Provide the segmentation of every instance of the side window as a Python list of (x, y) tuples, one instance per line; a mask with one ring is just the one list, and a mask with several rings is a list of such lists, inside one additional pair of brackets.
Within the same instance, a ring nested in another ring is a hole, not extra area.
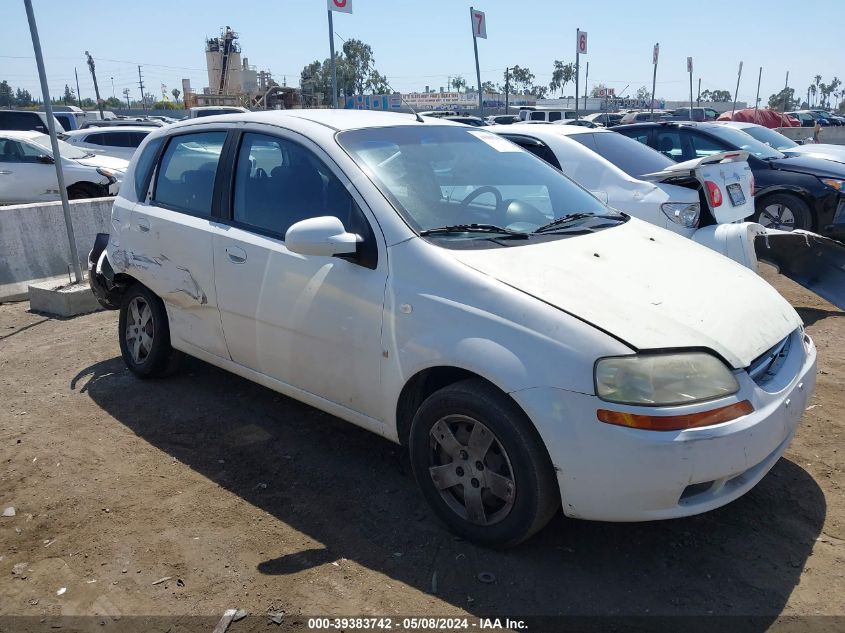
[(546, 120), (545, 117), (545, 112), (539, 111), (532, 111), (530, 114), (530, 120), (538, 120), (542, 121)]
[(141, 144), (148, 134), (144, 132), (129, 132), (129, 147), (137, 148)]
[(84, 140), (85, 143), (90, 144), (103, 146), (107, 144), (104, 138), (106, 134), (100, 133), (96, 133), (94, 134), (90, 134), (85, 137)]
[(142, 202), (145, 201), (150, 180), (156, 157), (163, 142), (164, 138), (156, 138), (148, 144), (139, 158), (135, 167), (134, 176), (135, 191), (137, 199)]
[(701, 158), (710, 156), (731, 149), (718, 141), (703, 135), (690, 133), (689, 136), (695, 158)]
[(360, 234), (366, 239), (371, 233), (368, 223), (345, 187), (327, 166), (309, 150), (298, 144), (281, 138), (255, 133), (245, 133), (242, 138), (236, 166), (233, 196), (233, 220), (259, 230), (283, 236), (291, 225), (305, 219), (323, 216), (334, 216), (340, 219), (348, 231)]
[(542, 142), (517, 136), (505, 136), (510, 140), (527, 151), (542, 159), (560, 171), (561, 167), (559, 161), (550, 148)]
[(212, 207), (212, 196), (217, 167), (227, 133), (223, 131), (215, 131), (172, 136), (160, 162), (153, 198), (155, 203), (203, 216), (211, 215)]
[(682, 139), (680, 132), (676, 129), (659, 129), (655, 131), (655, 148), (665, 156), (677, 162), (681, 162), (684, 158)]
[(27, 130), (34, 129), (34, 125), (40, 122), (35, 113), (21, 112), (13, 112), (8, 112), (0, 113), (0, 129), (11, 130)]
[(9, 163), (38, 163), (38, 157), (45, 154), (44, 150), (31, 145), (27, 143), (23, 143), (9, 139), (0, 139), (0, 162)]
[(549, 112), (549, 121), (552, 122), (556, 121), (561, 120), (562, 116), (561, 112)]

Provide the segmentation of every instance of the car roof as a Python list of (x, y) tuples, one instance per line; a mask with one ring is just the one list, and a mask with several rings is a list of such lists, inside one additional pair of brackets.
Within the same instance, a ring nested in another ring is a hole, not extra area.
[[(226, 114), (185, 120), (165, 126), (167, 131), (200, 125), (229, 122), (233, 121), (272, 124), (285, 126), (302, 121), (312, 122), (339, 131), (368, 128), (421, 125), (412, 114), (360, 110), (328, 109), (296, 109), (294, 110), (275, 110)], [(434, 117), (425, 119), (427, 125), (448, 125), (466, 127), (461, 124)]]
[(158, 128), (154, 126), (143, 126), (122, 125), (118, 126), (93, 126), (78, 130), (69, 131), (64, 133), (67, 136), (80, 136), (95, 133), (103, 133), (108, 134), (112, 133), (141, 132), (150, 133)]
[(523, 123), (515, 123), (499, 131), (501, 133), (523, 133), (528, 135), (549, 137), (556, 136), (574, 136), (580, 134), (591, 134), (595, 133), (608, 134), (614, 133), (613, 131), (603, 128), (590, 128), (585, 126), (569, 125), (535, 125)]
[(30, 140), (45, 135), (39, 132), (32, 130), (21, 131), (15, 130), (4, 130), (0, 132), (0, 137), (21, 140)]

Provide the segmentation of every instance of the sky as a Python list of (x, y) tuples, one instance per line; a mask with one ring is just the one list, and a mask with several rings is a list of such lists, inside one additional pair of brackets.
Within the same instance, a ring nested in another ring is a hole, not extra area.
[[(661, 43), (656, 92), (659, 99), (682, 100), (690, 95), (686, 57), (693, 56), (695, 91), (700, 77), (702, 90), (735, 90), (739, 61), (745, 62), (737, 99), (753, 104), (759, 68), (763, 67), (760, 95), (764, 101), (783, 88), (786, 75), (800, 97), (818, 73), (826, 83), (836, 75), (845, 81), (845, 41), (840, 14), (833, 19), (834, 0), (743, 2), (721, 0), (657, 3), (640, 0), (608, 0), (589, 2), (475, 0), (475, 8), (486, 12), (488, 39), (478, 41), (482, 82), (503, 83), (504, 68), (517, 64), (532, 69), (538, 83), (549, 84), (555, 59), (574, 62), (577, 27), (588, 33), (588, 54), (581, 57), (583, 88), (585, 64), (589, 62), (589, 88), (600, 82), (632, 96), (640, 86), (652, 87), (652, 46)], [(146, 90), (160, 94), (163, 83), (169, 92), (187, 78), (198, 93), (206, 84), (204, 38), (217, 35), (224, 25), (239, 33), (242, 52), (252, 66), (272, 71), (274, 79), (297, 85), (304, 64), (330, 56), (326, 0), (250, 0), (246, 3), (221, 0), (145, 0), (137, 5), (89, 0), (32, 0), (44, 54), (51, 96), (62, 96), (65, 84), (75, 86), (74, 69), (78, 70), (82, 98), (95, 96), (85, 57), (86, 49), (93, 55), (102, 98), (121, 94), (128, 87), (134, 100), (139, 98), (137, 64), (141, 64)], [(341, 47), (343, 39), (358, 38), (372, 46), (377, 69), (387, 77), (393, 89), (405, 92), (446, 86), (449, 76), (462, 75), (469, 85), (476, 85), (469, 4), (456, 0), (352, 0), (353, 15), (335, 13), (336, 46)], [(23, 0), (4, 0), (0, 6), (4, 35), (0, 48), (0, 79), (41, 95)], [(571, 83), (565, 93), (575, 93)]]

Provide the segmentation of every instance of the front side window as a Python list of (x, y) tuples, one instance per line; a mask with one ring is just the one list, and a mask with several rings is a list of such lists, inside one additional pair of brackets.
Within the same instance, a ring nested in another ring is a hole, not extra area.
[(302, 145), (282, 138), (256, 133), (245, 133), (242, 138), (236, 166), (233, 196), (233, 220), (240, 224), (283, 237), (290, 226), (304, 219), (325, 216), (338, 217), (348, 231), (366, 236), (369, 232), (366, 221), (346, 188), (324, 162)]
[(180, 135), (172, 137), (161, 159), (154, 192), (154, 201), (165, 206), (203, 216), (211, 215), (212, 207), (212, 196), (218, 163), (227, 134), (224, 130)]
[(761, 126), (751, 126), (753, 127), (742, 128), (741, 131), (751, 136), (756, 140), (769, 146), (777, 150), (781, 151), (793, 149), (799, 147), (799, 145), (787, 137), (769, 128)]
[(9, 139), (0, 139), (0, 162), (7, 163), (38, 163), (38, 157), (44, 153), (35, 147), (28, 144)]
[[(342, 132), (337, 137), (338, 141), (412, 227), (420, 232), (458, 225), (487, 224), (522, 233), (529, 233), (552, 221), (575, 213), (606, 217), (611, 212), (586, 191), (544, 161), (538, 159), (506, 139), (486, 131), (427, 125), (361, 129)], [(466, 240), (481, 237), (470, 230)]]
[(777, 159), (785, 157), (782, 153), (764, 143), (758, 141), (742, 131), (724, 126), (714, 124), (707, 128), (709, 133), (725, 143), (732, 149), (738, 149), (746, 151), (760, 159)]

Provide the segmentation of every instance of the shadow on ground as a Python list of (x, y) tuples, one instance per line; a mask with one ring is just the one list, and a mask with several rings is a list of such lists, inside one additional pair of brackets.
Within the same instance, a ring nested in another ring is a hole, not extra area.
[[(822, 491), (804, 469), (784, 458), (750, 494), (720, 510), (687, 519), (653, 523), (619, 524), (572, 521), (558, 515), (545, 530), (518, 548), (503, 552), (488, 551), (455, 539), (429, 514), (410, 474), (402, 449), (372, 434), (199, 361), (190, 360), (182, 373), (166, 380), (142, 382), (128, 373), (119, 357), (85, 368), (70, 385), (88, 394), (100, 407), (143, 439), (280, 520), (325, 545), (323, 549), (279, 553), (258, 565), (261, 574), (289, 574), (345, 557), (424, 592), (431, 592), (433, 572), (437, 572), (437, 596), (474, 614), (577, 615), (704, 615), (711, 613), (761, 616), (754, 628), (762, 631), (784, 608), (824, 523), (826, 507)], [(481, 584), (476, 576), (483, 571), (495, 575), (493, 584)]]

